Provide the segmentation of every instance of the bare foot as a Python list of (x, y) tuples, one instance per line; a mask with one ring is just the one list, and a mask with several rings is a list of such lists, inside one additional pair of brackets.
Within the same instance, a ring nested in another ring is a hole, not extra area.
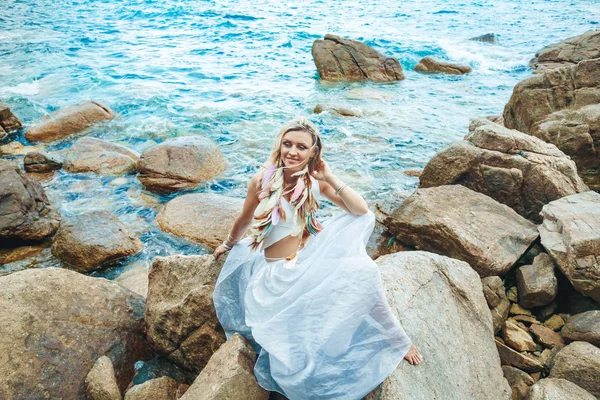
[(404, 358), (412, 365), (416, 365), (420, 364), (423, 360), (423, 358), (414, 344), (413, 344)]

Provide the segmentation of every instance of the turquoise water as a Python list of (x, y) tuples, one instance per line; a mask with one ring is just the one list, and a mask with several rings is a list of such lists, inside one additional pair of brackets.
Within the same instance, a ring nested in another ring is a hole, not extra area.
[[(402, 170), (420, 168), (441, 148), (465, 135), (470, 118), (501, 113), (516, 83), (532, 74), (527, 64), (539, 48), (598, 27), (600, 16), (600, 1), (496, 1), (476, 2), (454, 1), (300, 1), (288, 5), (278, 1), (233, 2), (223, 1), (77, 1), (65, 2), (5, 0), (0, 25), (0, 100), (5, 101), (27, 126), (60, 107), (94, 99), (114, 109), (120, 117), (96, 129), (92, 136), (123, 144), (140, 152), (168, 138), (189, 135), (204, 135), (216, 142), (229, 160), (228, 172), (196, 191), (216, 191), (233, 196), (243, 197), (249, 177), (267, 156), (279, 125), (295, 115), (310, 115), (323, 133), (326, 157), (335, 172), (373, 201), (416, 188), (417, 179), (403, 175)], [(44, 186), (51, 200), (66, 215), (97, 208), (110, 210), (141, 236), (146, 246), (141, 254), (123, 263), (146, 262), (156, 255), (204, 252), (199, 246), (160, 232), (153, 221), (158, 207), (170, 198), (146, 193), (132, 174), (123, 182), (87, 174), (60, 173)], [(325, 84), (320, 82), (310, 52), (313, 41), (328, 33), (361, 40), (387, 55), (399, 58), (407, 80), (392, 84)], [(419, 59), (427, 55), (471, 65), (475, 71), (467, 76), (422, 75), (412, 71)], [(346, 118), (329, 114), (311, 115), (317, 103), (334, 103), (362, 110), (364, 118)], [(35, 265), (60, 265), (46, 250), (40, 257), (2, 267), (13, 270)], [(466, 39), (489, 32), (499, 35), (499, 46)], [(50, 145), (49, 150), (67, 148), (71, 141)]]

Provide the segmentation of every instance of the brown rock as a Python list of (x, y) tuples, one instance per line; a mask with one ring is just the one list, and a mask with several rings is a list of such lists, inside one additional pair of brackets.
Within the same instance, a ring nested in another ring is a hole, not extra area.
[(506, 296), (504, 286), (501, 278), (497, 276), (490, 276), (481, 279), (483, 286), (483, 292), (487, 303), (490, 308), (491, 309), (495, 308)]
[(85, 130), (93, 125), (93, 124), (111, 120), (115, 117), (115, 113), (107, 107), (95, 101), (89, 101), (73, 106), (69, 106), (63, 107), (45, 118), (25, 133), (25, 137), (32, 142), (51, 142)]
[(55, 156), (47, 154), (40, 152), (32, 152), (26, 154), (23, 160), (25, 172), (34, 172), (41, 173), (54, 171), (62, 168), (62, 161), (58, 160)]
[(502, 370), (504, 375), (512, 389), (512, 400), (520, 400), (524, 399), (534, 382), (531, 376), (525, 372), (513, 367), (509, 366), (502, 366)]
[(519, 297), (519, 303), (522, 307), (527, 308), (542, 306), (549, 304), (556, 297), (558, 289), (558, 285), (556, 277), (554, 273), (554, 265), (548, 254), (542, 253), (534, 259), (533, 265), (525, 265), (518, 268), (516, 275)]
[(66, 153), (64, 161), (64, 170), (75, 173), (82, 172), (92, 172), (103, 175), (122, 175), (128, 173), (134, 169), (139, 156), (136, 152), (128, 149), (126, 147), (94, 138), (85, 137), (76, 141), (70, 149)]
[(531, 311), (528, 310), (523, 308), (517, 304), (512, 304), (510, 310), (510, 314), (513, 315), (521, 315), (532, 316), (532, 315)]
[(575, 315), (562, 327), (561, 334), (564, 339), (569, 342), (574, 341), (584, 341), (592, 344), (600, 348), (600, 311), (594, 310)]
[(546, 371), (550, 371), (554, 365), (555, 358), (558, 353), (561, 350), (566, 346), (563, 345), (558, 345), (551, 349), (544, 349), (541, 354), (540, 357), (540, 362), (542, 362)]
[(530, 326), (529, 330), (534, 336), (537, 342), (548, 348), (552, 348), (565, 343), (560, 335), (549, 328), (538, 324), (534, 324)]
[(495, 341), (500, 357), (502, 365), (512, 366), (527, 372), (534, 372), (539, 371), (543, 369), (543, 365), (537, 359), (532, 356), (525, 355), (517, 352), (509, 347), (503, 344), (498, 341)]
[(5, 322), (0, 325), (0, 399), (81, 399), (86, 397), (85, 378), (97, 359), (105, 354), (112, 360), (118, 385), (122, 391), (132, 379), (134, 361), (146, 359), (144, 312), (145, 306), (142, 297), (105, 279), (89, 277), (69, 270), (50, 267), (20, 271), (0, 278), (0, 319)]
[(372, 210), (376, 217), (374, 229), (367, 243), (366, 248), (367, 253), (373, 260), (383, 255), (410, 250), (410, 248), (399, 241), (392, 234), (388, 232), (384, 224), (385, 221), (393, 210), (393, 206), (400, 204), (402, 200), (394, 198), (395, 199), (389, 199), (385, 202), (378, 202), (368, 208)]
[(590, 393), (568, 380), (556, 378), (547, 378), (541, 380), (532, 386), (526, 399), (529, 400), (595, 400), (596, 398)]
[(492, 318), (494, 333), (496, 333), (500, 330), (502, 326), (509, 316), (510, 302), (508, 299), (502, 299), (498, 305), (494, 308), (490, 310), (492, 315)]
[(106, 356), (102, 356), (97, 360), (85, 379), (87, 394), (89, 400), (121, 400), (122, 398), (116, 379), (113, 365), (110, 359)]
[(129, 389), (125, 395), (125, 400), (176, 400), (181, 397), (181, 385), (173, 379), (166, 376), (149, 380), (139, 385), (136, 385)]
[(397, 208), (386, 222), (389, 231), (402, 239), (402, 241), (417, 248), (445, 255), (468, 262), (482, 277), (505, 274), (537, 237), (534, 225), (509, 208), (482, 194), (473, 191), (459, 185), (419, 189), (401, 205)]
[(472, 72), (472, 68), (467, 65), (461, 65), (447, 62), (435, 59), (431, 57), (423, 57), (415, 67), (414, 70), (419, 72), (434, 73), (444, 73), (449, 74), (460, 75)]
[(323, 40), (317, 40), (313, 43), (312, 50), (313, 59), (322, 80), (331, 81), (364, 81), (368, 80), (382, 82), (391, 82), (405, 79), (401, 66), (397, 59), (384, 56), (363, 43), (353, 40), (344, 39), (327, 33)]
[(515, 286), (511, 286), (507, 292), (507, 297), (511, 302), (516, 303), (518, 302), (518, 288)]
[(528, 325), (533, 324), (540, 324), (540, 323), (535, 317), (524, 315), (516, 315), (511, 318), (517, 321), (524, 323)]
[(162, 230), (191, 240), (214, 249), (226, 240), (234, 221), (242, 210), (244, 200), (216, 194), (198, 193), (179, 196), (171, 200), (161, 209), (156, 218), (156, 222)]
[(362, 118), (362, 112), (347, 107), (339, 106), (328, 104), (318, 104), (313, 111), (316, 114), (320, 114), (324, 112), (328, 112), (332, 114), (336, 114), (341, 116)]
[(136, 253), (142, 249), (142, 244), (138, 237), (130, 232), (115, 216), (106, 211), (92, 211), (66, 218), (62, 222), (59, 229), (54, 238), (52, 249), (53, 255), (80, 272), (88, 272), (101, 267), (105, 264)]
[(524, 330), (509, 320), (507, 320), (502, 327), (503, 336), (505, 344), (516, 350), (521, 352), (526, 351), (536, 351), (536, 345), (530, 335)]
[(419, 178), (421, 175), (423, 171), (424, 170), (418, 169), (410, 169), (408, 170), (404, 170), (403, 172), (406, 176)]
[(147, 261), (143, 261), (139, 260), (128, 266), (126, 270), (114, 280), (125, 287), (141, 295), (145, 298), (147, 297), (149, 267)]
[(50, 246), (52, 242), (48, 241), (39, 245), (25, 246), (14, 248), (0, 248), (0, 265), (7, 264), (25, 259), (31, 257), (33, 257), (39, 254)]
[(0, 155), (22, 155), (31, 152), (35, 151), (39, 151), (43, 148), (40, 146), (23, 146), (20, 142), (14, 141), (0, 146)]
[(550, 69), (573, 65), (578, 63), (583, 60), (595, 59), (600, 57), (600, 31), (596, 30), (592, 30), (585, 33), (545, 47), (537, 52), (533, 62), (536, 74)]
[(572, 382), (589, 392), (596, 397), (600, 397), (600, 349), (586, 342), (573, 342), (565, 347), (557, 354), (549, 376), (551, 378), (562, 378)]
[(267, 400), (270, 393), (261, 388), (256, 381), (253, 370), (256, 359), (256, 353), (241, 335), (235, 334), (216, 352), (188, 390), (181, 398), (181, 400)]
[(0, 128), (5, 132), (9, 132), (20, 129), (22, 127), (22, 123), (19, 120), (4, 103), (0, 102)]
[(553, 330), (553, 331), (557, 331), (561, 329), (565, 323), (564, 319), (559, 315), (558, 314), (554, 315), (553, 315), (544, 322), (543, 325)]

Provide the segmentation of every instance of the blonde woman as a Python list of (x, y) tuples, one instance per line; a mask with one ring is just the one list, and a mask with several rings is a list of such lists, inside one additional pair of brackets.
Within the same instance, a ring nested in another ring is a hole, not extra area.
[[(392, 373), (403, 358), (412, 364), (419, 364), (423, 359), (401, 327), (387, 304), (376, 264), (366, 255), (365, 246), (374, 227), (374, 216), (361, 196), (335, 176), (322, 157), (322, 143), (317, 127), (304, 117), (298, 117), (285, 124), (276, 139), (272, 153), (264, 169), (252, 177), (242, 211), (234, 223), (228, 238), (213, 254), (215, 259), (225, 252), (230, 251), (217, 282), (213, 296), (217, 315), (228, 337), (237, 332), (246, 337), (259, 354), (254, 370), (259, 384), (267, 390), (280, 392), (290, 399), (361, 399)], [(321, 225), (315, 217), (321, 195), (346, 211)]]

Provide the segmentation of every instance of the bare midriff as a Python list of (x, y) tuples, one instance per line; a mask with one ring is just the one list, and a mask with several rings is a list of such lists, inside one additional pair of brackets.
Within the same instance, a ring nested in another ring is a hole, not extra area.
[(285, 258), (292, 255), (298, 251), (301, 241), (301, 235), (295, 236), (288, 236), (274, 243), (268, 247), (264, 249), (264, 256), (270, 258)]

